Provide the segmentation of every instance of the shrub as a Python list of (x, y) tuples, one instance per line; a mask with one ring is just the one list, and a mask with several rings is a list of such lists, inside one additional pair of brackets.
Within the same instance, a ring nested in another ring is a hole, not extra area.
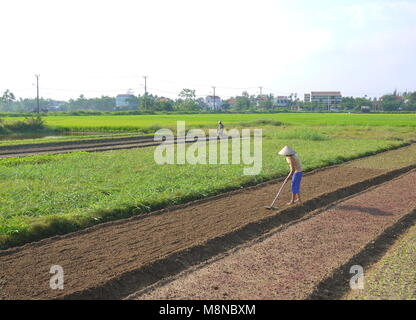
[(280, 121), (279, 121), (271, 119), (256, 119), (258, 120), (248, 122), (244, 122), (237, 124), (244, 127), (261, 126), (281, 126), (284, 124)]
[(330, 138), (322, 134), (317, 131), (309, 129), (295, 129), (297, 130), (285, 131), (280, 131), (275, 133), (274, 135), (276, 138), (283, 139), (295, 139), (299, 140), (320, 141), (325, 141), (330, 139)]
[(23, 120), (20, 120), (12, 122), (7, 122), (7, 123), (0, 119), (0, 132), (3, 133), (13, 133), (28, 132), (44, 130), (46, 127), (44, 123), (44, 120), (39, 116), (35, 117), (27, 117)]

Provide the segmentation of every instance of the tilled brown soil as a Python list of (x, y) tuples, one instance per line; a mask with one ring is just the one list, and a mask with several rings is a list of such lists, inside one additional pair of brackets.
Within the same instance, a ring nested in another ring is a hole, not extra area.
[[(138, 299), (307, 299), (314, 291), (316, 286), (338, 268), (346, 263), (386, 229), (416, 207), (416, 170), (379, 187), (346, 200), (329, 209), (303, 221), (277, 231), (263, 241), (237, 251), (213, 263), (182, 276), (165, 285), (156, 286), (149, 292), (140, 295)], [(348, 287), (350, 282), (346, 281), (344, 285)], [(354, 263), (362, 265), (359, 260)]]
[[(35, 155), (54, 154), (81, 151), (91, 152), (138, 148), (156, 146), (161, 143), (154, 141), (153, 136), (137, 136), (139, 137), (116, 138), (106, 139), (84, 140), (50, 143), (26, 145), (4, 146), (0, 146), (0, 158), (5, 158), (22, 157)], [(175, 139), (174, 143), (183, 143), (184, 139)], [(196, 141), (187, 139), (186, 143)]]
[(106, 144), (127, 143), (139, 141), (153, 140), (153, 136), (133, 136), (129, 137), (117, 137), (103, 138), (85, 139), (65, 141), (47, 142), (39, 143), (35, 143), (12, 145), (8, 145), (0, 146), (0, 154), (7, 154), (13, 152), (24, 152), (25, 150), (40, 149), (52, 149), (60, 147), (87, 146), (85, 145)]
[[(63, 236), (47, 239), (17, 248), (0, 251), (0, 298), (10, 299), (87, 298), (120, 298), (166, 277), (177, 273), (190, 266), (194, 265), (279, 225), (301, 217), (308, 212), (365, 189), (375, 183), (380, 183), (409, 170), (410, 167), (388, 173), (381, 169), (355, 168), (351, 164), (320, 170), (303, 176), (303, 197), (306, 202), (302, 207), (288, 208), (283, 205), (289, 200), (289, 191), (287, 187), (281, 200), (279, 200), (280, 211), (268, 211), (261, 207), (270, 203), (281, 182), (274, 182), (168, 209), (142, 216), (100, 225), (78, 232)], [(49, 289), (50, 271), (51, 265), (60, 265), (65, 269), (65, 290), (53, 290)], [(406, 153), (406, 148), (393, 151)]]

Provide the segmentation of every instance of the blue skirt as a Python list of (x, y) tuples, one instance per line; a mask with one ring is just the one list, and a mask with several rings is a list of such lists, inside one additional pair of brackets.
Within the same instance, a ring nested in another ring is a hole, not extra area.
[(292, 178), (292, 193), (295, 194), (300, 194), (300, 186), (302, 178), (302, 172), (295, 172)]

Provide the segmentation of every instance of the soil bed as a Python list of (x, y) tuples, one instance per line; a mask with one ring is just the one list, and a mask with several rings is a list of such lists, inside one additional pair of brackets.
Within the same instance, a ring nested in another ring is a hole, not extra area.
[[(136, 137), (115, 138), (105, 139), (85, 140), (62, 142), (26, 145), (0, 146), (0, 158), (7, 158), (22, 157), (36, 155), (55, 154), (82, 151), (91, 152), (138, 148), (156, 146), (160, 144), (159, 142), (155, 141), (153, 136), (140, 136)], [(183, 143), (183, 139), (178, 139), (175, 137), (174, 143)], [(196, 140), (187, 139), (186, 143), (194, 142)]]
[[(277, 231), (263, 241), (237, 251), (224, 258), (182, 276), (167, 284), (156, 285), (148, 292), (135, 297), (142, 299), (228, 299), (236, 300), (259, 299), (306, 299), (314, 293), (313, 298), (317, 297), (315, 289), (323, 279), (332, 275), (333, 271), (346, 264), (370, 242), (377, 237), (387, 228), (392, 225), (416, 207), (416, 189), (412, 187), (416, 180), (416, 170), (412, 172), (372, 190), (353, 197), (329, 209), (301, 222)], [(349, 275), (343, 286), (349, 287), (349, 279), (354, 275)], [(364, 265), (361, 261), (355, 261), (355, 264)], [(325, 296), (331, 296), (329, 291)]]
[[(276, 181), (180, 206), (142, 216), (100, 225), (74, 233), (47, 239), (17, 248), (0, 251), (0, 298), (7, 299), (88, 298), (117, 298), (127, 295), (134, 285), (137, 290), (146, 285), (154, 283), (164, 276), (177, 273), (180, 268), (195, 265), (216, 252), (208, 252), (204, 245), (212, 241), (215, 248), (228, 247), (236, 238), (243, 240), (251, 234), (257, 235), (262, 222), (272, 218), (275, 224), (284, 223), (301, 216), (310, 211), (328, 203), (320, 203), (319, 197), (331, 202), (360, 191), (388, 171), (384, 169), (355, 168), (353, 161), (349, 164), (321, 170), (305, 175), (303, 182), (303, 199), (307, 200), (304, 206), (288, 210), (283, 204), (289, 200), (289, 191), (287, 186), (279, 203), (280, 211), (271, 212), (262, 208), (271, 202), (280, 184)], [(52, 265), (60, 265), (65, 269), (65, 290), (51, 290), (48, 285), (51, 275), (49, 271)], [(406, 156), (411, 146), (377, 155), (378, 159), (388, 162), (392, 152)], [(189, 250), (190, 254), (180, 261), (168, 258)], [(354, 185), (350, 190), (330, 193)], [(357, 189), (356, 183), (368, 181)], [(157, 264), (165, 259), (167, 263)], [(236, 232), (233, 237), (226, 236)]]
[(6, 146), (0, 146), (0, 158), (4, 158), (24, 156), (28, 156), (37, 154), (60, 153), (74, 151), (80, 151), (92, 149), (109, 148), (113, 147), (114, 148), (123, 146), (140, 145), (145, 145), (153, 143), (153, 136), (137, 136), (135, 137), (111, 138), (94, 139), (73, 141), (55, 142), (31, 144), (26, 144)]

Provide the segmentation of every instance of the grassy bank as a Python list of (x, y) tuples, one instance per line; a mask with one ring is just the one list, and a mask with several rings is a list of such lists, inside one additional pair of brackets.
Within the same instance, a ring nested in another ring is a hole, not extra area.
[[(2, 248), (80, 229), (98, 223), (130, 216), (195, 199), (254, 184), (287, 174), (287, 165), (285, 160), (276, 156), (278, 149), (287, 144), (295, 148), (299, 153), (307, 170), (334, 164), (401, 145), (402, 141), (373, 139), (337, 138), (319, 130), (309, 129), (303, 132), (285, 132), (282, 128), (269, 126), (264, 132), (263, 147), (263, 168), (258, 176), (246, 176), (242, 174), (245, 165), (157, 165), (154, 160), (154, 148), (123, 150), (98, 153), (76, 153), (60, 155), (37, 156), (18, 159), (0, 159), (0, 244)], [(289, 130), (299, 130), (297, 127)]]

